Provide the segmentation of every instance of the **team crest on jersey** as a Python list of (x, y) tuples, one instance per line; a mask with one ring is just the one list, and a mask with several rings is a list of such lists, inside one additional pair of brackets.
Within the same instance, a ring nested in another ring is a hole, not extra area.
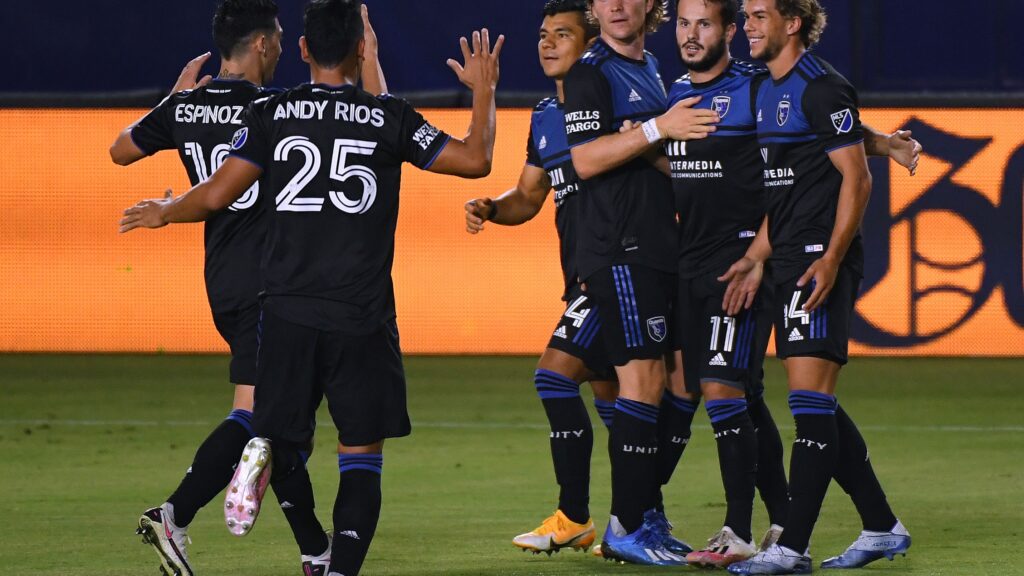
[(647, 319), (648, 332), (651, 338), (656, 342), (662, 342), (665, 338), (667, 334), (667, 325), (664, 315)]
[(850, 109), (848, 108), (832, 114), (831, 117), (832, 122), (837, 131), (837, 134), (841, 134), (848, 133), (853, 127), (853, 116)]
[(779, 102), (777, 110), (777, 123), (780, 127), (786, 124), (790, 115), (791, 105), (789, 101), (784, 100)]
[(232, 149), (237, 150), (241, 149), (245, 144), (247, 139), (248, 131), (248, 127), (242, 127), (234, 133), (230, 143)]
[(720, 119), (725, 118), (729, 110), (731, 102), (731, 97), (726, 95), (720, 95), (714, 97), (712, 101), (712, 108), (718, 115)]

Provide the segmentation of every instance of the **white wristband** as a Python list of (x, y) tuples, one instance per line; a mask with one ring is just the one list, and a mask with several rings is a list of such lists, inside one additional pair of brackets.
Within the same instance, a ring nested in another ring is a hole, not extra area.
[(657, 126), (655, 119), (651, 119), (642, 123), (642, 130), (649, 144), (654, 144), (663, 139)]

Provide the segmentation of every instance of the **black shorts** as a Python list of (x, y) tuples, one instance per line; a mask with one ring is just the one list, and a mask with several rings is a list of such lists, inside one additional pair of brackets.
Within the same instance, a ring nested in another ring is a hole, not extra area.
[(762, 369), (767, 342), (766, 331), (770, 333), (771, 319), (764, 311), (760, 294), (755, 298), (751, 308), (742, 310), (735, 316), (727, 316), (721, 307), (727, 284), (716, 280), (720, 274), (710, 273), (692, 278), (680, 278), (676, 303), (675, 348), (682, 350), (685, 381), (688, 393), (700, 393), (700, 383), (717, 382), (747, 392), (762, 387)]
[(813, 280), (802, 288), (796, 286), (798, 276), (776, 284), (773, 316), (777, 357), (784, 358), (806, 356), (826, 359), (841, 365), (847, 364), (851, 318), (861, 279), (859, 275), (845, 266), (840, 266), (833, 289), (823, 304), (809, 313), (802, 310), (802, 306), (812, 291), (814, 284)]
[(240, 309), (220, 312), (213, 312), (213, 318), (216, 329), (229, 346), (231, 355), (229, 371), (230, 382), (234, 384), (254, 385), (256, 381), (256, 371), (258, 344), (257, 327), (259, 316), (259, 305), (254, 302), (252, 306)]
[(601, 322), (601, 336), (604, 341), (609, 363), (616, 366), (622, 366), (635, 359), (660, 359), (671, 349), (670, 323), (676, 286), (675, 275), (642, 266), (632, 265), (617, 265), (597, 271), (585, 280), (587, 295), (593, 298), (596, 303)]
[(347, 446), (369, 445), (385, 438), (407, 436), (411, 431), (406, 401), (406, 385), (396, 322), (390, 320), (375, 333), (357, 336), (319, 330), (290, 322), (275, 315), (270, 304), (263, 306), (260, 322), (260, 343), (253, 425), (258, 436), (300, 444), (309, 443), (314, 433), (316, 412), (323, 397), (327, 398), (329, 411), (338, 430), (339, 441)]
[(606, 380), (615, 379), (614, 366), (609, 362), (604, 342), (601, 336), (602, 324), (595, 302), (583, 292), (579, 284), (575, 284), (568, 292), (566, 308), (557, 325), (548, 344), (549, 348), (557, 349), (583, 361), (584, 365), (592, 372), (596, 380)]

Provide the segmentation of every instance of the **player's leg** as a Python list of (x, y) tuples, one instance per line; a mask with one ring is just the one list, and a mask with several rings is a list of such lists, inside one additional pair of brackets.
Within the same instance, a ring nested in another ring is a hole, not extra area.
[(231, 349), (231, 358), (229, 370), (230, 381), (235, 383), (232, 409), (226, 418), (207, 437), (197, 450), (190, 467), (174, 492), (163, 505), (146, 511), (140, 519), (138, 532), (156, 548), (165, 570), (171, 573), (192, 574), (186, 550), (187, 530), (199, 509), (205, 506), (227, 486), (242, 450), (253, 435), (251, 424), (256, 363), (258, 306), (245, 309), (214, 314), (215, 325)]
[(614, 266), (600, 271), (587, 278), (588, 292), (597, 301), (602, 321), (602, 333), (609, 361), (615, 365), (620, 391), (609, 437), (609, 447), (612, 469), (612, 514), (603, 538), (602, 548), (606, 558), (646, 564), (682, 565), (682, 557), (667, 550), (661, 540), (664, 534), (655, 509), (657, 487), (658, 417), (667, 374), (663, 359), (670, 343), (668, 326), (674, 283), (673, 276), (638, 266)]
[(892, 511), (871, 464), (867, 447), (857, 427), (842, 407), (838, 405), (836, 414), (839, 436), (840, 461), (834, 477), (837, 482), (852, 499), (861, 517), (863, 529), (857, 540), (840, 555), (826, 560), (822, 563), (822, 568), (858, 568), (883, 557), (892, 560), (897, 553), (905, 555), (911, 544), (909, 533)]
[(725, 315), (721, 305), (725, 288), (717, 279), (717, 274), (695, 278), (691, 281), (690, 298), (678, 304), (692, 311), (691, 322), (679, 325), (679, 329), (698, 336), (684, 352), (684, 361), (693, 366), (691, 379), (686, 382), (689, 389), (699, 389), (704, 398), (718, 451), (720, 470), (727, 503), (726, 514), (722, 529), (711, 538), (703, 550), (690, 554), (687, 559), (692, 563), (723, 567), (753, 555), (751, 520), (756, 480), (757, 454), (757, 441), (746, 400), (746, 391), (752, 370), (761, 368), (754, 364), (757, 328), (756, 322), (760, 301), (755, 299), (753, 308), (732, 316)]
[(603, 379), (601, 380), (591, 380), (590, 384), (594, 395), (593, 402), (596, 411), (602, 422), (609, 431), (613, 422), (615, 407), (615, 401), (618, 397), (619, 390), (619, 386), (617, 381), (613, 379)]
[(758, 456), (756, 485), (767, 510), (770, 525), (761, 539), (757, 550), (763, 550), (776, 543), (782, 532), (789, 503), (788, 484), (783, 458), (784, 454), (781, 436), (771, 413), (764, 399), (764, 363), (772, 328), (772, 318), (771, 313), (774, 308), (774, 287), (767, 273), (758, 295), (759, 306), (755, 307), (755, 339), (751, 354), (750, 364), (751, 368), (747, 391), (748, 410), (757, 436)]
[[(552, 342), (541, 357), (534, 377), (536, 390), (544, 408), (550, 427), (549, 442), (559, 494), (557, 510), (538, 527), (513, 539), (513, 544), (525, 550), (550, 553), (565, 547), (585, 549), (594, 542), (594, 530), (589, 508), (590, 461), (593, 448), (593, 432), (591, 422), (579, 390), (580, 383), (588, 379), (591, 373), (580, 358), (553, 346), (570, 347), (575, 339), (571, 320), (565, 316), (556, 330)], [(585, 313), (579, 320), (578, 335), (591, 324), (600, 324), (596, 313), (588, 304)], [(572, 305), (579, 300), (570, 300), (570, 309), (578, 313), (581, 307)]]
[(332, 418), (338, 430), (339, 450), (339, 486), (333, 512), (334, 530), (329, 571), (348, 576), (357, 576), (374, 537), (380, 514), (382, 500), (381, 483), (383, 460), (382, 448), (385, 439), (406, 436), (411, 432), (406, 399), (406, 385), (397, 325), (392, 319), (374, 333), (364, 336), (329, 334), (317, 343), (317, 366)]
[(779, 283), (774, 314), (777, 352), (785, 367), (789, 384), (789, 404), (797, 426), (790, 462), (790, 499), (784, 531), (776, 544), (747, 561), (730, 566), (730, 571), (742, 574), (785, 574), (809, 570), (808, 544), (828, 487), (839, 463), (839, 439), (834, 392), (841, 366), (846, 363), (850, 320), (858, 279), (845, 268), (841, 268), (832, 292), (820, 308), (810, 312), (803, 311), (803, 305), (813, 288), (813, 282), (803, 287), (797, 287), (795, 278)]
[(315, 348), (320, 332), (288, 321), (274, 314), (272, 304), (264, 307), (261, 317), (261, 336), (253, 426), (257, 436), (246, 448), (249, 458), (240, 462), (226, 498), (225, 508), (230, 522), (233, 518), (236, 527), (247, 519), (239, 514), (238, 507), (249, 493), (260, 496), (260, 479), (266, 470), (260, 470), (260, 456), (267, 447), (255, 444), (262, 439), (272, 447), (270, 482), (304, 560), (323, 554), (330, 544), (315, 513), (315, 501), (307, 466), (312, 446), (314, 418), (322, 396), (317, 381)]

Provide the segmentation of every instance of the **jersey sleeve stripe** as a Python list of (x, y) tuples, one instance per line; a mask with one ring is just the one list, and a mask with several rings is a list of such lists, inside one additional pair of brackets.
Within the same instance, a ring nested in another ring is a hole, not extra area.
[(862, 139), (858, 139), (858, 140), (851, 142), (844, 143), (830, 148), (826, 149), (826, 153), (830, 153), (837, 150), (847, 147), (852, 146), (863, 143), (865, 141)]
[(451, 139), (451, 135), (446, 135), (444, 142), (440, 145), (437, 151), (431, 159), (423, 166), (423, 170), (429, 170), (438, 157), (445, 148), (449, 143)]
[(260, 169), (261, 171), (265, 170), (262, 164), (256, 161), (241, 155), (234, 151), (229, 153), (229, 157), (234, 157), (247, 162), (254, 165)]

